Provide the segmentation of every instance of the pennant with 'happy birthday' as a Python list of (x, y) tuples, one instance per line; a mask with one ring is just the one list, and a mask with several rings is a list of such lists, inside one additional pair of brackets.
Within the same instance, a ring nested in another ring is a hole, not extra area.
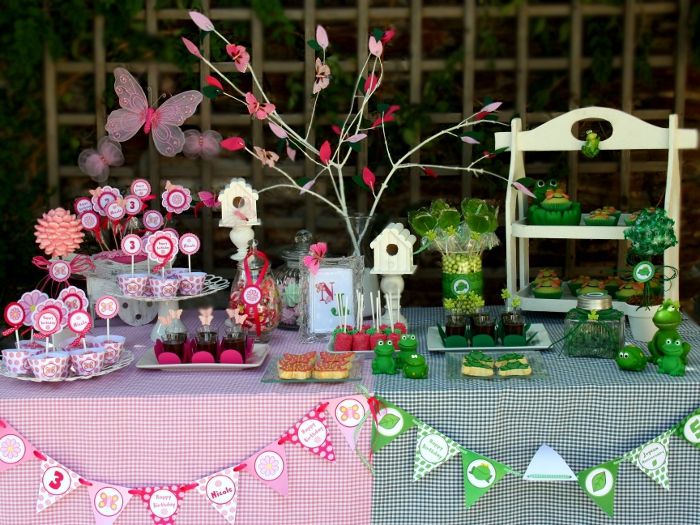
[(325, 411), (328, 406), (328, 402), (323, 402), (318, 405), (307, 413), (279, 439), (281, 443), (291, 443), (296, 445), (331, 462), (335, 462), (335, 453), (326, 422), (326, 416)]
[(283, 496), (287, 496), (288, 492), (288, 468), (286, 454), (283, 446), (278, 441), (274, 441), (261, 450), (244, 461), (237, 469), (248, 473)]
[(152, 521), (155, 525), (174, 525), (181, 506), (182, 501), (186, 492), (195, 486), (192, 485), (171, 485), (167, 486), (146, 487), (134, 491), (141, 496), (142, 500), (147, 507)]
[(197, 492), (206, 499), (209, 504), (230, 524), (234, 524), (236, 516), (240, 487), (239, 478), (241, 474), (230, 467), (209, 476), (197, 480)]
[(625, 454), (622, 458), (636, 466), (649, 477), (658, 483), (666, 490), (670, 490), (670, 484), (668, 474), (668, 461), (670, 452), (669, 447), (669, 437), (675, 432), (675, 428), (666, 431), (660, 435), (644, 444)]
[(429, 472), (443, 464), (456, 455), (460, 450), (459, 445), (448, 437), (423, 422), (417, 422), (417, 434), (413, 480), (418, 481)]
[(677, 434), (688, 442), (696, 447), (700, 448), (700, 408), (699, 408), (685, 418), (677, 427)]
[(464, 483), (465, 503), (465, 508), (470, 508), (484, 494), (494, 486), (506, 474), (511, 470), (507, 466), (469, 450), (462, 449), (463, 479)]
[(359, 436), (359, 429), (369, 415), (369, 408), (366, 397), (362, 395), (349, 395), (333, 399), (328, 402), (328, 412), (337, 425), (352, 450), (356, 450)]
[(112, 525), (118, 518), (132, 497), (128, 488), (102, 483), (92, 482), (87, 488), (89, 493), (91, 505), (95, 520), (96, 525)]
[(612, 518), (614, 515), (614, 502), (616, 483), (618, 472), (618, 465), (616, 461), (610, 461), (582, 471), (577, 474), (579, 484), (586, 494), (605, 512)]
[(41, 476), (39, 490), (36, 505), (36, 512), (39, 513), (46, 509), (81, 486), (80, 479), (76, 473), (49, 457), (44, 456), (41, 462)]
[(412, 415), (395, 405), (386, 401), (378, 399), (381, 405), (376, 412), (376, 419), (373, 419), (372, 432), (372, 450), (376, 452), (405, 432), (415, 426), (415, 422)]
[(34, 459), (33, 451), (34, 449), (28, 441), (18, 432), (7, 423), (0, 419), (0, 472), (7, 470), (20, 465), (31, 459)]

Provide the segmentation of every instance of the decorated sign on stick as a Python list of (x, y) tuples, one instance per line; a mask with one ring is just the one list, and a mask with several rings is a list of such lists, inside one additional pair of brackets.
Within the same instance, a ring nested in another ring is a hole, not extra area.
[(4, 319), (9, 328), (2, 332), (3, 337), (7, 336), (14, 331), (15, 334), (17, 347), (19, 348), (20, 341), (19, 340), (19, 329), (23, 324), (27, 315), (21, 305), (17, 302), (11, 302), (5, 307), (4, 314)]
[(110, 333), (110, 319), (115, 317), (119, 311), (119, 304), (115, 297), (109, 295), (103, 296), (98, 299), (95, 304), (95, 313), (101, 318), (106, 320), (106, 331), (107, 339), (109, 339)]
[(164, 276), (164, 269), (168, 262), (175, 258), (178, 252), (178, 239), (177, 234), (172, 231), (163, 230), (154, 233), (145, 241), (145, 251), (149, 259), (159, 263), (153, 269), (154, 273), (160, 270)]
[(193, 233), (184, 233), (179, 239), (179, 248), (182, 253), (187, 255), (188, 261), (188, 269), (191, 273), (191, 256), (199, 251), (201, 244), (199, 239), (197, 235)]
[(48, 353), (48, 338), (54, 335), (60, 328), (61, 324), (60, 314), (52, 308), (50, 309), (46, 309), (36, 313), (33, 318), (33, 329), (37, 332), (45, 339), (45, 349)]
[(128, 234), (122, 238), (121, 244), (121, 248), (124, 253), (130, 256), (131, 260), (131, 274), (134, 275), (134, 270), (135, 256), (141, 252), (143, 246), (142, 239), (138, 235), (132, 234)]
[(86, 335), (92, 327), (92, 319), (87, 311), (83, 310), (75, 310), (68, 315), (68, 326), (70, 330), (76, 334), (76, 339), (71, 346), (79, 346), (81, 340), (85, 349), (86, 345), (85, 338)]
[(144, 213), (143, 218), (143, 223), (146, 229), (151, 231), (155, 231), (162, 227), (164, 223), (164, 219), (161, 213), (156, 210), (149, 210)]

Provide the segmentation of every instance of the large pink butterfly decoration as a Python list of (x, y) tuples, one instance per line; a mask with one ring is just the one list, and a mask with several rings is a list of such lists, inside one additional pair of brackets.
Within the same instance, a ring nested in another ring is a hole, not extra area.
[(109, 137), (104, 137), (98, 142), (97, 149), (88, 149), (81, 151), (78, 160), (78, 165), (81, 171), (86, 174), (94, 181), (100, 183), (105, 182), (109, 175), (109, 168), (123, 165), (124, 159), (120, 143)]
[(115, 68), (114, 72), (115, 80), (114, 88), (119, 100), (120, 109), (112, 111), (109, 115), (105, 128), (111, 138), (119, 142), (124, 142), (132, 138), (142, 126), (146, 134), (152, 133), (153, 140), (157, 150), (164, 156), (172, 157), (181, 152), (185, 143), (185, 136), (180, 126), (184, 124), (185, 120), (194, 114), (203, 97), (200, 92), (192, 90), (178, 94), (170, 98), (157, 108), (149, 107), (144, 91), (133, 76), (125, 68)]
[(218, 156), (220, 149), (220, 143), (223, 137), (220, 133), (212, 130), (208, 130), (200, 133), (198, 130), (188, 130), (184, 132), (185, 142), (183, 148), (183, 152), (186, 157), (191, 158), (201, 157), (205, 159), (210, 159)]
[(245, 96), (246, 103), (249, 113), (255, 118), (262, 120), (266, 119), (271, 113), (275, 111), (275, 105), (270, 103), (260, 104), (256, 97), (252, 93), (248, 92)]
[(310, 245), (310, 255), (305, 256), (303, 259), (304, 264), (309, 270), (312, 275), (316, 275), (320, 268), (320, 264), (327, 252), (327, 245), (324, 241)]

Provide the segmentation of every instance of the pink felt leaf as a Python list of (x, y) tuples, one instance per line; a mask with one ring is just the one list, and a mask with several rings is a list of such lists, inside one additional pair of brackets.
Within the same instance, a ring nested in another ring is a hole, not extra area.
[(362, 178), (364, 183), (374, 192), (374, 187), (376, 178), (373, 172), (367, 167), (363, 168)]
[(324, 165), (328, 165), (330, 161), (332, 152), (330, 144), (328, 141), (324, 141), (320, 148), (319, 153), (319, 157), (321, 161)]
[(190, 11), (189, 14), (190, 17), (193, 21), (201, 30), (209, 32), (214, 30), (214, 25), (209, 18), (202, 14), (194, 11)]
[(481, 112), (490, 113), (496, 111), (502, 104), (502, 102), (493, 102), (483, 107), (480, 111)]
[(369, 37), (369, 41), (368, 45), (370, 53), (375, 56), (380, 58), (383, 51), (383, 45), (381, 40), (377, 40), (373, 35)]
[(302, 186), (302, 190), (299, 192), (302, 194), (307, 191), (315, 184), (316, 180), (315, 178), (307, 182)]
[(288, 144), (286, 147), (286, 151), (287, 155), (290, 160), (295, 161), (296, 155), (296, 150), (290, 146)]
[(190, 53), (195, 56), (202, 59), (201, 54), (199, 48), (191, 41), (184, 37), (181, 38), (185, 46)]
[(359, 133), (346, 138), (347, 142), (354, 143), (360, 142), (361, 141), (367, 137), (367, 135), (363, 133)]
[(324, 51), (329, 45), (329, 41), (327, 33), (324, 27), (320, 25), (317, 25), (316, 30), (316, 41)]
[(424, 167), (419, 168), (428, 176), (433, 178), (437, 178), (439, 176), (438, 175), (433, 169)]
[(276, 136), (281, 139), (286, 139), (288, 136), (287, 132), (280, 126), (270, 121), (268, 121), (268, 125), (270, 129), (273, 133)]
[(225, 91), (224, 90), (223, 86), (219, 80), (214, 77), (210, 75), (206, 77), (206, 81), (208, 85), (215, 87), (223, 91)]
[(470, 136), (462, 136), (461, 139), (464, 142), (468, 144), (479, 144), (479, 141)]
[(391, 27), (385, 31), (381, 38), (381, 42), (384, 44), (388, 43), (390, 41), (394, 38), (395, 34), (395, 28)]
[(379, 79), (374, 73), (370, 73), (367, 78), (364, 84), (364, 93), (369, 94), (374, 91), (377, 87), (379, 83)]
[(229, 151), (237, 151), (243, 149), (245, 146), (245, 141), (240, 137), (228, 137), (220, 142), (221, 147)]
[(512, 186), (519, 191), (530, 197), (535, 198), (537, 197), (526, 187), (522, 184), (516, 181), (512, 183)]
[(335, 124), (331, 126), (332, 131), (338, 135), (341, 135), (342, 131), (343, 130), (339, 127), (341, 126), (335, 125)]

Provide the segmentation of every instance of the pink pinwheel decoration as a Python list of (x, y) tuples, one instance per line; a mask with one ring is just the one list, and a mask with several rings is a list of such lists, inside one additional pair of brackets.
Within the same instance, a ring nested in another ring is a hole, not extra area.
[(116, 68), (114, 72), (115, 80), (114, 90), (118, 97), (121, 108), (110, 113), (105, 128), (110, 137), (119, 142), (124, 142), (132, 138), (143, 125), (144, 133), (148, 134), (153, 130), (152, 137), (157, 150), (164, 156), (172, 157), (182, 151), (185, 141), (184, 133), (180, 128), (188, 118), (194, 114), (203, 97), (200, 92), (192, 90), (178, 94), (168, 99), (156, 109), (149, 107), (143, 90), (134, 77), (125, 68)]
[(315, 79), (312, 91), (313, 94), (316, 94), (322, 90), (328, 87), (330, 79), (330, 67), (326, 64), (321, 62), (320, 58), (316, 58), (315, 67)]
[(309, 250), (310, 254), (304, 257), (303, 261), (304, 265), (308, 268), (312, 275), (316, 275), (320, 268), (320, 264), (323, 259), (326, 255), (327, 251), (327, 244), (324, 242), (320, 242), (311, 245)]
[(269, 115), (275, 111), (275, 105), (270, 103), (260, 104), (256, 97), (252, 93), (248, 92), (245, 96), (245, 99), (249, 114), (250, 114), (255, 118), (262, 120), (266, 119)]
[(256, 146), (254, 148), (256, 155), (263, 165), (271, 167), (275, 167), (276, 163), (279, 159), (279, 156), (275, 153)]
[(87, 149), (82, 151), (78, 158), (78, 165), (81, 171), (86, 174), (94, 181), (100, 183), (104, 182), (109, 177), (109, 168), (123, 165), (124, 159), (120, 143), (108, 137), (104, 137), (99, 141), (96, 149)]
[(211, 159), (218, 156), (221, 146), (222, 137), (220, 133), (212, 130), (201, 132), (197, 130), (188, 130), (184, 132), (185, 142), (183, 148), (183, 152), (186, 157), (191, 158), (201, 157), (205, 159)]
[(227, 44), (226, 47), (226, 52), (233, 61), (236, 68), (240, 73), (245, 73), (248, 66), (250, 62), (250, 56), (246, 49), (246, 47), (234, 44)]

